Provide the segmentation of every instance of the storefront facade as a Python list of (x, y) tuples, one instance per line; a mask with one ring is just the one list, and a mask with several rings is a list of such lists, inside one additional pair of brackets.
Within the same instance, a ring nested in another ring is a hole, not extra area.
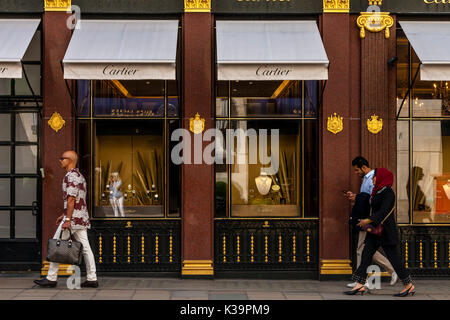
[[(416, 276), (448, 276), (450, 272), (450, 207), (445, 193), (449, 174), (446, 152), (450, 72), (445, 40), (450, 38), (450, 2), (425, 0), (403, 1), (330, 0), (316, 1), (173, 0), (169, 1), (16, 1), (0, 0), (0, 24), (18, 32), (24, 47), (13, 59), (0, 51), (0, 159), (0, 180), (3, 196), (0, 200), (0, 270), (47, 270), (46, 241), (55, 231), (54, 221), (61, 211), (60, 190), (64, 173), (56, 161), (64, 150), (75, 149), (80, 157), (79, 166), (88, 183), (88, 202), (92, 225), (89, 235), (99, 273), (142, 274), (191, 277), (260, 277), (324, 279), (349, 276), (352, 272), (353, 246), (348, 222), (351, 206), (342, 195), (342, 189), (359, 190), (359, 182), (350, 165), (354, 156), (364, 155), (374, 167), (385, 167), (396, 173), (397, 215), (402, 239), (401, 252), (405, 264)], [(7, 41), (7, 32), (0, 31), (0, 41)], [(71, 24), (80, 12), (79, 26)], [(16, 73), (5, 74), (14, 63)], [(71, 5), (74, 14), (65, 12)], [(429, 44), (423, 40), (435, 37)]]

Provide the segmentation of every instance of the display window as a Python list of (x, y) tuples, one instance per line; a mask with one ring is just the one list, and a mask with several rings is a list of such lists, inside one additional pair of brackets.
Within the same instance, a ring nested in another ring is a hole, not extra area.
[(180, 166), (172, 163), (168, 157), (170, 150), (170, 133), (179, 128), (177, 85), (175, 81), (129, 81), (109, 80), (107, 81), (79, 81), (77, 107), (78, 112), (79, 148), (82, 154), (80, 166), (89, 175), (91, 188), (91, 210), (93, 218), (127, 219), (132, 218), (180, 218)]
[(215, 198), (216, 218), (275, 217), (296, 218), (317, 217), (317, 122), (315, 118), (317, 105), (317, 81), (218, 81), (216, 87), (216, 128), (227, 139), (216, 141), (216, 183)]

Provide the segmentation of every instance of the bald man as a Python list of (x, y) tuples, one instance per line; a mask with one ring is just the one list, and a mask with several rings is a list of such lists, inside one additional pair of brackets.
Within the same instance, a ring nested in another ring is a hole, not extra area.
[[(87, 233), (87, 229), (90, 229), (90, 224), (89, 215), (87, 210), (86, 197), (87, 188), (86, 187), (86, 181), (84, 177), (76, 166), (77, 165), (78, 157), (75, 151), (65, 151), (59, 159), (61, 167), (66, 171), (62, 186), (64, 206), (64, 213), (56, 219), (56, 225), (59, 226), (54, 237), (59, 238), (61, 229), (66, 230), (70, 229), (73, 236), (77, 241), (81, 242), (83, 251), (84, 260), (86, 264), (87, 280), (81, 284), (81, 287), (89, 287), (98, 288), (98, 283), (96, 273), (95, 259), (89, 244)], [(33, 281), (41, 287), (56, 287), (59, 264), (51, 262), (47, 277), (40, 280)]]

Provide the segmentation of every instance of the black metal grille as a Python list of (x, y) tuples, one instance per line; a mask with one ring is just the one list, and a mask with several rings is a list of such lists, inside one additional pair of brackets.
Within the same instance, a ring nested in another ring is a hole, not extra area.
[(181, 270), (180, 221), (174, 221), (91, 221), (92, 227), (88, 234), (91, 246), (95, 257), (97, 270), (100, 272), (113, 272), (117, 271), (140, 272), (178, 272)]
[(437, 227), (408, 226), (410, 227), (400, 227), (401, 243), (401, 253), (404, 265), (409, 268), (413, 276), (450, 276), (450, 227), (435, 226)]
[(217, 220), (215, 224), (215, 271), (283, 271), (287, 270), (298, 271), (317, 271), (318, 267), (318, 223), (314, 221), (270, 220)]

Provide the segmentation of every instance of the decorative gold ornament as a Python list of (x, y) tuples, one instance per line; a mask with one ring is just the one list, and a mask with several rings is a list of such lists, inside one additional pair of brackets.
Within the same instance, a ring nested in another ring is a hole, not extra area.
[(372, 114), (371, 119), (367, 119), (367, 127), (370, 133), (376, 134), (380, 132), (382, 130), (383, 126), (383, 120), (377, 116)]
[(190, 118), (190, 131), (194, 133), (195, 134), (199, 134), (203, 132), (205, 127), (205, 119), (200, 117), (199, 113), (196, 113), (195, 118)]
[(334, 13), (349, 13), (350, 7), (350, 1), (348, 0), (323, 0), (323, 12)]
[(393, 26), (394, 22), (393, 18), (386, 12), (362, 12), (360, 16), (359, 16), (357, 20), (357, 24), (360, 29), (360, 38), (365, 38), (365, 30), (372, 32), (379, 32), (385, 30), (385, 37), (386, 39), (390, 38), (390, 30), (389, 28)]
[(327, 130), (333, 133), (334, 134), (336, 134), (342, 131), (343, 129), (343, 118), (335, 113), (334, 114), (334, 115), (330, 117), (328, 117), (327, 126)]
[(48, 122), (49, 126), (56, 132), (58, 132), (64, 126), (65, 122), (65, 121), (62, 117), (58, 112), (54, 112)]
[(125, 228), (132, 228), (132, 224), (131, 221), (127, 221)]
[(211, 12), (211, 0), (184, 0), (184, 11), (187, 12)]
[(374, 5), (376, 5), (381, 6), (383, 1), (384, 0), (369, 0), (368, 3), (369, 1), (369, 6)]
[(44, 5), (45, 11), (67, 11), (70, 7), (71, 9), (71, 0), (44, 0)]
[(320, 274), (325, 275), (348, 274), (352, 274), (352, 272), (351, 261), (346, 259), (332, 259), (334, 260), (328, 259), (322, 259), (321, 262), (320, 270)]

